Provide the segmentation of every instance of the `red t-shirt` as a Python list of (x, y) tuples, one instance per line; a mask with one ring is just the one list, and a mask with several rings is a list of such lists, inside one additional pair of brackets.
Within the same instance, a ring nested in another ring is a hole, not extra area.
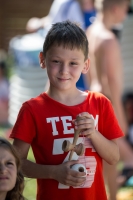
[[(71, 120), (75, 119), (78, 114), (82, 112), (86, 112), (90, 113), (93, 117), (95, 121), (95, 126), (98, 131), (105, 137), (110, 140), (124, 136), (115, 117), (114, 112), (112, 106), (110, 102), (106, 97), (99, 93), (88, 92), (88, 96), (85, 101), (78, 105), (72, 106), (67, 106), (60, 103), (52, 99), (45, 93), (24, 103), (19, 113), (17, 120), (10, 137), (19, 139), (27, 143), (31, 144), (35, 158), (37, 163), (45, 165), (57, 165), (62, 163), (68, 160), (69, 154), (71, 152), (64, 153), (62, 149), (62, 144), (64, 140), (68, 140), (73, 141), (74, 131), (74, 126)], [(72, 159), (79, 159), (81, 164), (84, 164), (87, 169), (88, 173), (85, 184), (77, 188), (69, 187), (61, 184), (55, 180), (49, 179), (38, 179), (37, 181), (38, 185), (37, 190), (37, 200), (47, 199), (48, 200), (66, 200), (71, 199), (82, 200), (107, 200), (106, 193), (104, 185), (102, 169), (102, 159), (95, 150), (92, 143), (90, 139), (80, 136), (77, 143), (84, 142), (85, 146), (85, 154), (82, 156), (78, 156), (75, 152)]]

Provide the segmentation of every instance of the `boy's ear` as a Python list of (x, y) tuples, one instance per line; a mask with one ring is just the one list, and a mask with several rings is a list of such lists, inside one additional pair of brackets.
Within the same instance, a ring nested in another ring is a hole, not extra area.
[(40, 52), (39, 54), (39, 58), (40, 66), (42, 69), (46, 68), (45, 59), (43, 53), (44, 52)]
[(88, 71), (90, 67), (90, 59), (88, 58), (84, 63), (84, 67), (82, 71), (83, 74), (86, 74)]

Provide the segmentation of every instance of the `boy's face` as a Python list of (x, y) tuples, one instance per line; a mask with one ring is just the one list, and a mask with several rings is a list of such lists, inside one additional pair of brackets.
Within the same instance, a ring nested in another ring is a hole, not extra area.
[(87, 73), (89, 66), (89, 62), (88, 60), (84, 61), (84, 55), (82, 51), (77, 49), (64, 48), (63, 46), (59, 46), (55, 45), (51, 47), (46, 54), (45, 62), (45, 66), (47, 69), (48, 76), (50, 81), (50, 87), (52, 87), (61, 90), (66, 90), (76, 87), (76, 83), (78, 80), (82, 72), (83, 73)]

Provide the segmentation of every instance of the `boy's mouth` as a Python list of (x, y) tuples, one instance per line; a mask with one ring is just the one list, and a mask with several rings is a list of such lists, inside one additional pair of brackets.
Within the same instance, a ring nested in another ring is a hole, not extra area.
[(62, 81), (66, 81), (70, 79), (68, 78), (57, 78)]

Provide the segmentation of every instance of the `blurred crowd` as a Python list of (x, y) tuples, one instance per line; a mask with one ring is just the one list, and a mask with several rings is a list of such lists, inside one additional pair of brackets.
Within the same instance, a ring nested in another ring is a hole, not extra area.
[(8, 110), (9, 94), (9, 87), (8, 72), (6, 62), (7, 57), (7, 53), (3, 50), (1, 48), (0, 53), (0, 124), (2, 125), (6, 125), (8, 121)]

